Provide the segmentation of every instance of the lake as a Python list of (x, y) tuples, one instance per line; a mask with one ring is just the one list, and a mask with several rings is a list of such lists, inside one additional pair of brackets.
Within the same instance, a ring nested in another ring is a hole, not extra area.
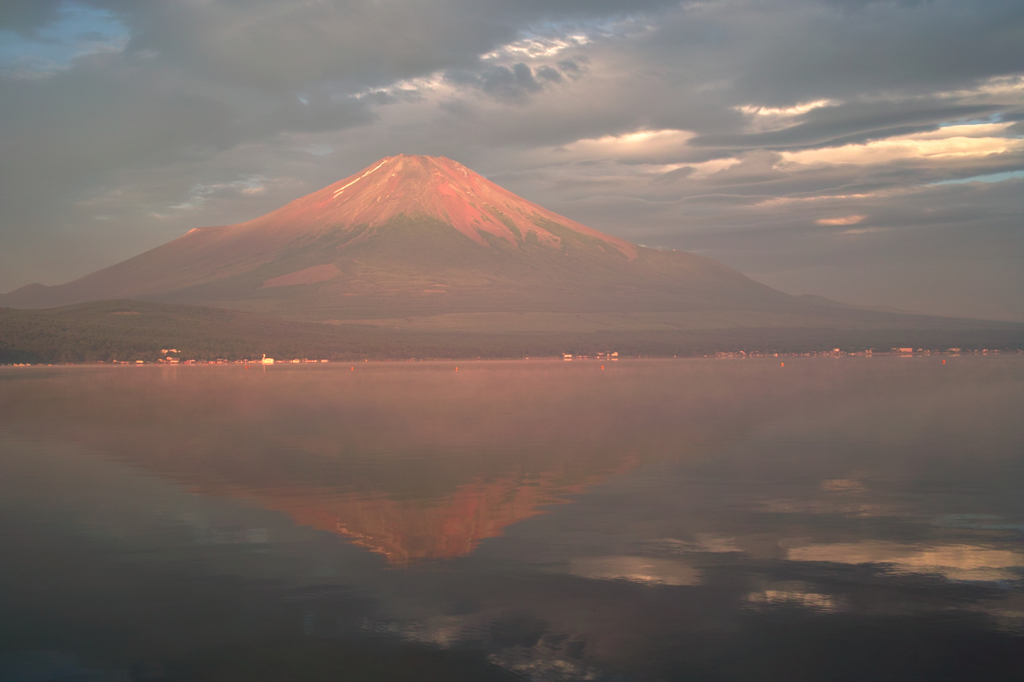
[(0, 367), (0, 680), (514, 680), (1024, 680), (1024, 356), (739, 359), (426, 362), (253, 366)]

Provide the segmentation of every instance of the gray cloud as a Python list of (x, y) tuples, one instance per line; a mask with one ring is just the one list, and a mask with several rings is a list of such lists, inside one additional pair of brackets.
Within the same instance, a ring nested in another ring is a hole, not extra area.
[(795, 124), (780, 130), (745, 134), (741, 133), (700, 136), (690, 142), (695, 146), (724, 147), (732, 149), (789, 149), (843, 145), (938, 129), (940, 122), (982, 117), (1001, 111), (998, 105), (935, 106), (931, 103), (916, 106), (886, 102), (878, 103), (825, 106), (798, 117)]
[(62, 3), (58, 0), (3, 0), (0, 4), (0, 30), (8, 30), (17, 32), (24, 35), (33, 35), (35, 30), (50, 23), (58, 17), (58, 10)]
[(447, 79), (455, 85), (471, 85), (500, 101), (508, 103), (521, 103), (532, 94), (539, 92), (545, 82), (558, 82), (562, 80), (560, 73), (551, 67), (543, 66), (535, 72), (525, 63), (519, 62), (510, 66), (500, 65), (489, 67), (477, 72), (454, 71), (448, 73)]

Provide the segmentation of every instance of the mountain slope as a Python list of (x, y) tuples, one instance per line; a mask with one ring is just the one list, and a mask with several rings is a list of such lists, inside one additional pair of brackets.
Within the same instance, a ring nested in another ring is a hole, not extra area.
[(161, 247), (61, 286), (30, 285), (0, 297), (1, 306), (35, 308), (97, 300), (126, 298), (227, 307), (308, 320), (372, 319), (452, 313), (515, 312), (605, 312), (726, 310), (792, 313), (805, 311), (809, 304), (757, 283), (715, 261), (688, 253), (647, 249), (601, 233), (524, 200), (448, 158), (404, 155), (386, 158), (345, 179), (254, 220), (234, 225), (197, 229)]

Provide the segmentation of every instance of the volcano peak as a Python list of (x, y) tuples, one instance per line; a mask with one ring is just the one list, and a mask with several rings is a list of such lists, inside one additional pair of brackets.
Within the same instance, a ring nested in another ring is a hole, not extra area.
[(417, 219), (425, 217), (445, 223), (481, 246), (489, 247), (491, 238), (497, 238), (515, 247), (529, 241), (557, 249), (561, 247), (564, 237), (563, 230), (603, 242), (631, 261), (637, 256), (636, 247), (621, 239), (601, 233), (530, 202), (501, 187), (461, 164), (446, 157), (402, 154), (381, 159), (354, 174), (245, 225), (254, 228), (276, 225), (292, 230), (338, 228), (380, 227), (401, 216)]

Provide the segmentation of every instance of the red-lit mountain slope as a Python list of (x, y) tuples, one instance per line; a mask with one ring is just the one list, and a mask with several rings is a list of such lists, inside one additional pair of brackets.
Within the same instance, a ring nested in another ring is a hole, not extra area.
[(403, 155), (386, 158), (349, 177), (254, 220), (234, 225), (196, 229), (165, 245), (58, 287), (31, 285), (0, 297), (0, 307), (45, 307), (102, 299), (129, 298), (243, 309), (308, 320), (374, 319), (459, 313), (664, 312), (735, 311), (805, 315), (809, 303), (763, 286), (715, 261), (688, 253), (644, 248), (594, 230), (526, 201), (450, 159)]

